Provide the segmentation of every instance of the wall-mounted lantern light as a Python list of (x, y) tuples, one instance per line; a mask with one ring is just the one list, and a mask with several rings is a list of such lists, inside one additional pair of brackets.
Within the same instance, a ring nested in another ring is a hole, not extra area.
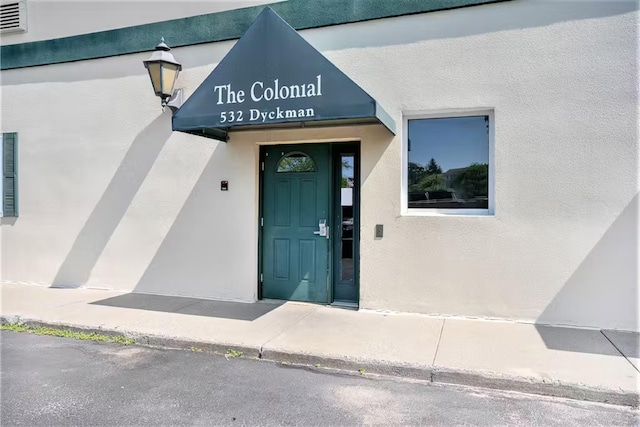
[(175, 112), (182, 105), (182, 89), (178, 89), (174, 91), (174, 86), (182, 66), (173, 56), (170, 52), (170, 48), (165, 43), (162, 37), (160, 44), (157, 45), (154, 52), (148, 60), (143, 61), (145, 68), (147, 68), (155, 94), (161, 98), (161, 103), (163, 111), (167, 105)]

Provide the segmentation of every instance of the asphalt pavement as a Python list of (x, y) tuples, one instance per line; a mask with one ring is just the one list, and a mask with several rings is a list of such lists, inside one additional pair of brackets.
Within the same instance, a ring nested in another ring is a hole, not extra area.
[(364, 424), (409, 425), (611, 426), (639, 425), (638, 413), (625, 407), (522, 394), (404, 380), (395, 380), (326, 373), (263, 361), (226, 357), (195, 351), (156, 349), (1, 331), (0, 422), (1, 426), (24, 425), (32, 426), (101, 425), (233, 425), (360, 425)]

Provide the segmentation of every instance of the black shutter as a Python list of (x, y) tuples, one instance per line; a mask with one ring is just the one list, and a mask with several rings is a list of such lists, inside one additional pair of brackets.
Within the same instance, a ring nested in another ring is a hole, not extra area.
[(8, 217), (18, 217), (17, 194), (17, 133), (2, 133), (2, 175), (3, 195), (2, 206), (3, 216)]

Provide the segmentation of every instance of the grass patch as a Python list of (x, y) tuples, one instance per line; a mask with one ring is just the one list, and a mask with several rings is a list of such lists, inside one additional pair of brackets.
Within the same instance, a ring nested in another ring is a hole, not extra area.
[(228, 349), (225, 355), (227, 358), (230, 357), (234, 358), (243, 356), (243, 352), (235, 350), (236, 349)]
[(135, 339), (119, 336), (112, 336), (91, 332), (74, 331), (69, 329), (48, 327), (44, 326), (31, 326), (19, 323), (4, 323), (0, 325), (0, 330), (6, 330), (16, 332), (24, 332), (39, 335), (45, 335), (82, 340), (104, 342), (117, 343), (125, 345), (130, 345), (135, 343)]

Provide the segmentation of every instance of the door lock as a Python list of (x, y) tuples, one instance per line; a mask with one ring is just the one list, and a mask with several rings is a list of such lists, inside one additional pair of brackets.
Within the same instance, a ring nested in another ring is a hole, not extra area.
[(323, 236), (329, 239), (329, 226), (328, 228), (326, 219), (321, 219), (323, 220), (319, 220), (319, 229), (320, 230), (312, 232), (316, 235)]

